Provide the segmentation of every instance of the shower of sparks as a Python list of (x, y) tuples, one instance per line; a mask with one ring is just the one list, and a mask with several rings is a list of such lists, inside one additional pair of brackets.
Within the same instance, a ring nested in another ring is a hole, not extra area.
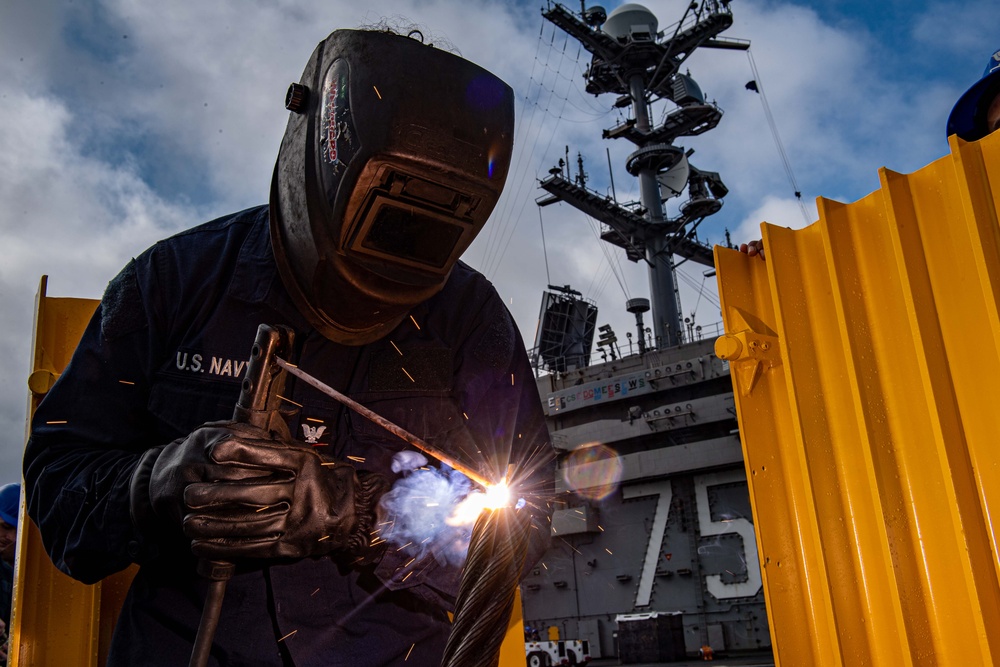
[(286, 369), (293, 375), (361, 415), (392, 433), (403, 440), (452, 468), (458, 470), (484, 488), (490, 486), (490, 481), (468, 466), (460, 463), (438, 448), (431, 445), (326, 384), (316, 378), (293, 366), (283, 359), (276, 357), (275, 362), (281, 367)]
[(399, 347), (392, 341), (390, 341), (391, 345), (393, 346), (400, 356), (403, 356), (403, 354)]
[(287, 634), (279, 639), (278, 642), (282, 642), (290, 637), (295, 634), (296, 634), (298, 630), (296, 629)]
[(419, 325), (413, 315), (410, 315), (410, 318), (417, 330), (419, 330), (421, 329)]
[(414, 379), (411, 375), (405, 368), (401, 367), (401, 369), (406, 375), (410, 380), (410, 381), (415, 383)]
[(278, 394), (278, 398), (294, 405), (302, 409), (303, 405), (289, 398), (279, 395)]
[(352, 461), (360, 463), (363, 463), (367, 460), (363, 457), (356, 456), (350, 455), (349, 454), (346, 458)]

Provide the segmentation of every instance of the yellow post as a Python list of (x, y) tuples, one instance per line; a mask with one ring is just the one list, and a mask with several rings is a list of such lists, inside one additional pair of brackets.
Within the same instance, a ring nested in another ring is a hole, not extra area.
[[(112, 631), (134, 570), (129, 569), (92, 586), (85, 585), (68, 577), (55, 568), (44, 550), (37, 527), (27, 518), (23, 493), (19, 519), (15, 582), (11, 617), (9, 664), (13, 667), (37, 667), (96, 666), (105, 664)], [(28, 425), (35, 409), (67, 364), (98, 302), (90, 299), (54, 298), (46, 296), (47, 277), (42, 276), (37, 296), (32, 347), (33, 357), (29, 378)]]

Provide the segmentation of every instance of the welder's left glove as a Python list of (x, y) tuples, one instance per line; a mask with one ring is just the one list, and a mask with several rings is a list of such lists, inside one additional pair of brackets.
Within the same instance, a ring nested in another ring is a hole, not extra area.
[(357, 470), (349, 464), (325, 461), (313, 450), (274, 441), (243, 438), (236, 438), (214, 444), (212, 457), (216, 462), (260, 470), (261, 476), (237, 480), (190, 484), (185, 490), (183, 499), (189, 510), (183, 520), (183, 531), (192, 541), (192, 551), (198, 556), (224, 559), (241, 558), (299, 558), (339, 552), (362, 557), (368, 556), (375, 524), (378, 500), (389, 488), (389, 482), (379, 474)]

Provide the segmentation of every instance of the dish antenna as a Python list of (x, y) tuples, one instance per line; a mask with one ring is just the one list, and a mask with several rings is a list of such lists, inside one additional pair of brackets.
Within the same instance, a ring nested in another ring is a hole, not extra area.
[(661, 200), (666, 200), (680, 195), (688, 182), (690, 172), (690, 168), (686, 155), (682, 155), (678, 161), (668, 169), (656, 176), (659, 186)]

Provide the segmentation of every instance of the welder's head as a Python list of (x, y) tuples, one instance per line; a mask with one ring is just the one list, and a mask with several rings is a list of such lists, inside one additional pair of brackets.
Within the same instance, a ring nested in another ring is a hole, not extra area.
[(409, 37), (384, 32), (340, 30), (319, 44), (306, 66), (300, 83), (291, 85), (285, 104), (292, 112), (275, 167), (270, 198), (271, 237), (281, 278), (299, 309), (319, 332), (331, 340), (351, 345), (366, 344), (388, 333), (416, 306), (442, 289), (456, 261), (482, 228), (498, 199), (508, 172), (513, 137), (513, 92), (503, 81), (473, 63)]
[(982, 138), (1000, 128), (1000, 49), (992, 54), (980, 79), (961, 96), (954, 106), (947, 123), (947, 135), (957, 134), (961, 138), (967, 141), (974, 141)]

